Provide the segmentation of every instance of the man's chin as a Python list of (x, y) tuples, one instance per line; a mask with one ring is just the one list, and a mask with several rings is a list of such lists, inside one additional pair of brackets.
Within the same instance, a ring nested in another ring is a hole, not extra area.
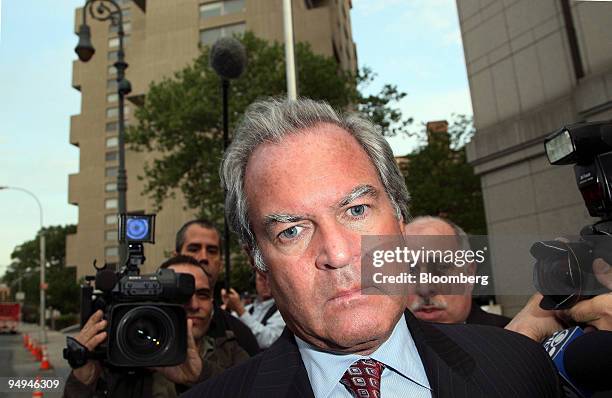
[(383, 307), (376, 305), (357, 305), (351, 309), (337, 309), (333, 314), (326, 314), (329, 340), (338, 346), (338, 351), (344, 351), (345, 347), (350, 352), (355, 352), (355, 348), (362, 352), (362, 348), (372, 345), (379, 345), (386, 340), (392, 331), (394, 326), (393, 320), (396, 316), (391, 316), (390, 311), (391, 307)]
[(446, 317), (446, 311), (437, 309), (435, 310), (422, 310), (414, 311), (413, 314), (419, 319), (424, 321), (441, 323), (445, 323)]

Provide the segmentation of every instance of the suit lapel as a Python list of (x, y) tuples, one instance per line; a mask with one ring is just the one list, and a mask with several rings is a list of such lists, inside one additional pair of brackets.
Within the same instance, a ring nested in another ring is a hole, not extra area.
[(272, 397), (279, 398), (291, 398), (295, 397), (304, 398), (314, 398), (314, 394), (312, 390), (308, 376), (296, 343), (292, 333), (286, 327), (283, 333), (275, 343), (263, 353), (263, 357), (255, 379), (250, 397), (255, 398), (263, 397), (268, 398)]
[(475, 363), (472, 357), (437, 328), (427, 323), (421, 322), (414, 317), (410, 312), (406, 310), (405, 319), (422, 361), (432, 390), (432, 396), (436, 398), (447, 398), (472, 397), (480, 395), (479, 390), (472, 382), (472, 374), (475, 367)]

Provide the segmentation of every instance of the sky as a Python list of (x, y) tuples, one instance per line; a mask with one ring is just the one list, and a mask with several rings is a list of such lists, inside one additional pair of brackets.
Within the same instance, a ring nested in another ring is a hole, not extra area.
[[(71, 87), (72, 62), (77, 58), (73, 51), (78, 39), (74, 33), (74, 12), (85, 0), (0, 0), (0, 186), (19, 187), (29, 190), (38, 197), (42, 205), (44, 226), (74, 223), (78, 221), (77, 207), (68, 204), (68, 175), (79, 171), (79, 150), (69, 144), (69, 116), (80, 113), (80, 93)], [(399, 105), (404, 114), (414, 118), (413, 130), (421, 129), (421, 123), (431, 120), (450, 119), (451, 114), (472, 114), (455, 0), (353, 0), (351, 23), (360, 67), (368, 66), (379, 76), (368, 89), (376, 93), (384, 83), (392, 83), (408, 94)], [(0, 191), (0, 276), (10, 263), (10, 254), (17, 245), (33, 238), (40, 226), (38, 206), (32, 197), (22, 192), (9, 189)], [(396, 155), (405, 155), (415, 147), (414, 140), (395, 136), (389, 140)]]

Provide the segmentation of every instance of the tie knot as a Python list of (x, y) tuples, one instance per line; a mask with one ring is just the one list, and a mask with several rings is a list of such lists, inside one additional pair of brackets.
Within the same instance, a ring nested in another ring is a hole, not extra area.
[(380, 381), (384, 365), (382, 363), (372, 359), (363, 359), (355, 362), (349, 367), (342, 377), (340, 381), (352, 394), (354, 397), (363, 398), (380, 398)]

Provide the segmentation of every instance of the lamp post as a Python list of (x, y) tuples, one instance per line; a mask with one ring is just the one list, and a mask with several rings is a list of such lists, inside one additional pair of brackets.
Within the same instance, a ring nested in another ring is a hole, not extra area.
[[(114, 65), (117, 71), (116, 76), (119, 107), (118, 132), (118, 149), (119, 161), (117, 178), (118, 206), (119, 215), (127, 212), (127, 201), (126, 197), (127, 185), (127, 179), (125, 167), (125, 131), (124, 108), (125, 96), (131, 92), (131, 84), (125, 77), (125, 71), (129, 65), (125, 62), (124, 43), (123, 14), (120, 6), (113, 0), (87, 0), (82, 11), (83, 19), (78, 32), (79, 41), (76, 47), (75, 51), (82, 62), (87, 62), (93, 57), (95, 50), (91, 41), (91, 35), (90, 28), (87, 24), (87, 13), (92, 18), (99, 21), (110, 20), (112, 24), (118, 27), (119, 48), (117, 54), (117, 59)], [(126, 245), (124, 241), (119, 243), (120, 264), (124, 264), (126, 260)]]
[(43, 211), (41, 203), (36, 195), (30, 191), (24, 188), (9, 186), (0, 186), (0, 190), (7, 190), (7, 189), (20, 191), (25, 193), (32, 197), (36, 202), (39, 208), (40, 226), (39, 245), (40, 243), (40, 325), (43, 343), (47, 343), (47, 338), (45, 324), (45, 307), (46, 303), (45, 290), (46, 290), (45, 275), (46, 256), (45, 251), (45, 235), (43, 229)]

